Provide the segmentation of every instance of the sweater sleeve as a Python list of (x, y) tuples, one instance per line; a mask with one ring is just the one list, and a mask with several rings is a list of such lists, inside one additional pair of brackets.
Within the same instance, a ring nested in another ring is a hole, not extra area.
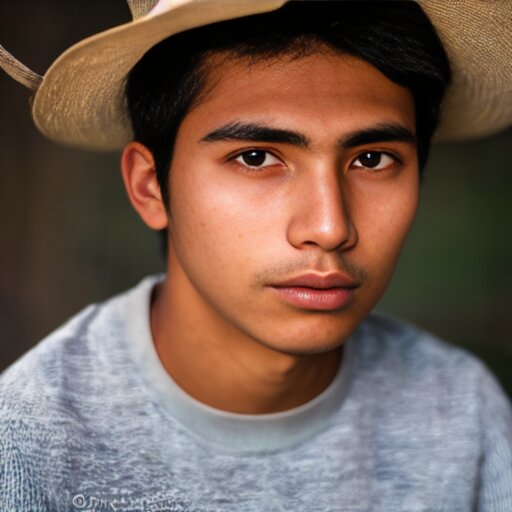
[(479, 496), (479, 505), (478, 512), (512, 512), (512, 412), (510, 402), (499, 385), (491, 374), (486, 371), (482, 373), (479, 383), (481, 402), (481, 415), (482, 453)]
[(0, 375), (0, 511), (5, 512), (50, 512), (46, 481), (49, 476), (46, 469), (51, 462), (49, 454), (52, 433), (51, 422), (52, 415), (46, 404), (45, 386), (40, 377), (35, 358), (31, 355), (30, 357), (25, 356), (25, 364), (15, 363)]
[(7, 512), (49, 512), (47, 500), (40, 481), (32, 450), (35, 444), (39, 444), (32, 433), (27, 438), (26, 433), (32, 431), (23, 422), (8, 420), (1, 418), (0, 423), (0, 510)]

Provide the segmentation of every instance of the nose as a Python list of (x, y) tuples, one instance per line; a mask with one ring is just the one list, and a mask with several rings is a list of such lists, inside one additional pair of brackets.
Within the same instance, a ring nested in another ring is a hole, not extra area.
[(349, 191), (344, 191), (337, 172), (323, 169), (324, 172), (311, 173), (308, 177), (295, 184), (295, 190), (291, 199), (294, 203), (287, 233), (288, 242), (297, 249), (303, 249), (315, 246), (327, 251), (331, 251), (351, 248), (357, 243), (358, 237), (356, 229), (351, 217)]

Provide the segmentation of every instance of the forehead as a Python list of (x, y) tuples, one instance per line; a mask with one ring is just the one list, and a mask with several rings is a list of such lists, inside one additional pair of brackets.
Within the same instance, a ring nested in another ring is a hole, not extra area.
[(201, 99), (186, 117), (200, 121), (205, 128), (238, 119), (286, 124), (302, 125), (306, 131), (332, 127), (339, 131), (364, 128), (379, 123), (400, 123), (414, 132), (414, 101), (409, 90), (391, 81), (377, 69), (361, 59), (348, 55), (327, 50), (315, 52), (303, 57), (295, 58), (286, 55), (262, 60), (250, 60), (225, 54), (218, 54), (208, 57), (206, 82)]

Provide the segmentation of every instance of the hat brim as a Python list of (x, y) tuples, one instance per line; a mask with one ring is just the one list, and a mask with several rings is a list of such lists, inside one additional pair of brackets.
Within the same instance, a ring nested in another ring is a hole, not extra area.
[[(151, 47), (170, 36), (189, 29), (224, 20), (271, 11), (280, 7), (288, 0), (194, 0), (176, 0), (166, 12), (151, 13), (140, 19), (114, 28), (81, 41), (62, 54), (48, 70), (34, 98), (32, 111), (35, 123), (44, 134), (54, 140), (83, 148), (108, 150), (121, 148), (132, 139), (131, 125), (128, 117), (124, 91), (127, 75), (133, 67)], [(441, 123), (436, 136), (438, 140), (474, 138), (491, 134), (504, 128), (512, 122), (512, 11), (505, 1), (488, 2), (481, 0), (420, 0), (420, 4), (434, 25), (445, 47), (451, 63), (453, 78), (443, 105)]]

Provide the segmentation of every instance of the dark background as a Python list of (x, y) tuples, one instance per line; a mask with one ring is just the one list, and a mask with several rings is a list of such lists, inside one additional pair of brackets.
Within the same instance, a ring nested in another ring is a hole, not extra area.
[[(70, 316), (89, 303), (102, 300), (133, 285), (145, 275), (164, 270), (156, 235), (145, 228), (130, 207), (122, 189), (118, 154), (95, 154), (59, 146), (43, 138), (32, 125), (29, 110), (29, 92), (0, 72), (0, 221), (1, 225), (0, 308), (0, 371)], [(484, 359), (512, 396), (512, 269), (511, 215), (512, 169), (510, 154), (512, 134), (510, 130), (486, 140), (437, 146), (434, 150), (426, 172), (420, 211), (394, 280), (378, 308), (409, 320), (458, 345), (464, 346)], [(84, 37), (129, 19), (129, 10), (122, 0), (38, 0), (15, 2), (3, 0), (0, 24), (0, 43), (31, 68), (42, 74), (64, 49)]]

